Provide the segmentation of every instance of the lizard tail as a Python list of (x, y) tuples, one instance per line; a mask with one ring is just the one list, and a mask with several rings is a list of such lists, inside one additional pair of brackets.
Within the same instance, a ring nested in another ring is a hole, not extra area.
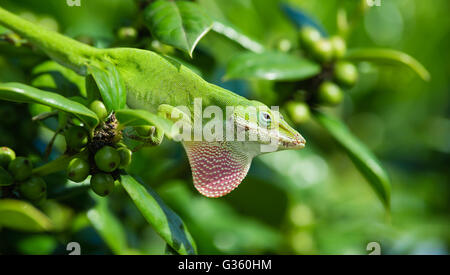
[(34, 45), (38, 47), (54, 60), (62, 65), (71, 69), (82, 75), (86, 75), (87, 71), (87, 63), (90, 57), (97, 54), (100, 50), (65, 36), (53, 31), (51, 31), (30, 22), (15, 15), (0, 7), (0, 24), (9, 29), (17, 33), (30, 41)]

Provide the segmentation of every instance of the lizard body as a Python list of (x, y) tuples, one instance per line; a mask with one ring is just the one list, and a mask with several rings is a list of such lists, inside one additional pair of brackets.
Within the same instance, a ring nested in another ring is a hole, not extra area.
[[(271, 110), (261, 102), (247, 99), (227, 90), (207, 82), (186, 67), (173, 60), (150, 51), (131, 48), (98, 49), (84, 44), (60, 34), (35, 25), (5, 10), (0, 7), (0, 24), (18, 33), (47, 54), (50, 58), (84, 76), (88, 75), (88, 65), (100, 65), (105, 62), (114, 63), (125, 85), (127, 92), (127, 105), (133, 109), (142, 109), (155, 113), (161, 112), (161, 106), (172, 108), (185, 105), (192, 119), (194, 111), (194, 100), (200, 98), (203, 107), (212, 106), (218, 106), (225, 115), (227, 106), (238, 106), (259, 108), (256, 121), (250, 121), (245, 112), (236, 109), (232, 114), (236, 128), (240, 127), (246, 131), (261, 131), (268, 137), (277, 138), (276, 150), (293, 149), (299, 149), (304, 147), (305, 141), (299, 133), (287, 124), (277, 112)], [(230, 192), (239, 185), (246, 175), (253, 158), (262, 153), (260, 146), (268, 142), (260, 140), (252, 141), (227, 141), (183, 141), (183, 145), (187, 153), (191, 167), (195, 186), (200, 193), (209, 197), (220, 197)], [(275, 134), (263, 129), (273, 127), (277, 126)]]

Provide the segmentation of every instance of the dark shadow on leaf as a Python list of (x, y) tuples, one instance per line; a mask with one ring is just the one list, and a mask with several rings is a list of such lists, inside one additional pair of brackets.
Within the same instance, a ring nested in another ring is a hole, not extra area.
[(45, 71), (47, 72), (38, 73), (33, 76), (35, 78), (45, 75), (50, 75), (54, 81), (56, 87), (48, 86), (43, 86), (37, 85), (34, 87), (41, 89), (49, 91), (58, 93), (67, 97), (80, 95), (80, 91), (77, 85), (65, 77), (61, 72), (57, 71)]

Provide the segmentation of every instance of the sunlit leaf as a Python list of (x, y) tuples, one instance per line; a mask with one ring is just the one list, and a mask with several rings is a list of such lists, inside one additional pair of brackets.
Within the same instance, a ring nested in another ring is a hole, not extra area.
[(163, 239), (179, 254), (184, 255), (196, 253), (196, 247), (194, 241), (180, 217), (170, 209), (154, 191), (148, 187), (145, 187), (137, 181), (132, 176), (126, 175), (121, 175), (121, 181), (122, 185), (146, 220)]
[(265, 52), (260, 54), (256, 53), (245, 53), (237, 56), (232, 59), (227, 66), (227, 72), (225, 78), (231, 79), (236, 78), (265, 79), (268, 80), (300, 80), (309, 78), (318, 74), (321, 69), (319, 65), (309, 60), (296, 56), (279, 52)]
[(145, 15), (145, 22), (155, 37), (161, 42), (175, 47), (186, 52), (191, 56), (199, 40), (211, 29), (213, 22), (201, 7), (196, 3), (185, 1), (164, 1), (160, 0), (153, 3), (144, 11)]
[(32, 205), (26, 202), (17, 200), (9, 199), (0, 200), (0, 227), (6, 227), (17, 230), (35, 232), (47, 231), (52, 229), (52, 225), (50, 219)]
[(264, 46), (257, 42), (240, 31), (234, 26), (230, 23), (222, 21), (216, 20), (213, 25), (212, 29), (216, 32), (221, 34), (241, 45), (243, 47), (253, 52), (260, 53), (264, 51)]
[(98, 119), (96, 114), (83, 105), (75, 101), (73, 101), (55, 93), (45, 91), (19, 83), (0, 83), (0, 100), (4, 100), (27, 103), (37, 103), (49, 106), (72, 114), (78, 117), (83, 122), (92, 127), (98, 125)]
[(360, 141), (354, 136), (342, 122), (322, 112), (315, 112), (314, 115), (320, 125), (324, 127), (331, 135), (338, 144), (340, 144), (345, 151), (359, 170), (369, 182), (376, 193), (388, 211), (390, 208), (390, 195), (391, 191), (390, 180), (386, 172), (372, 152)]
[(106, 198), (101, 198), (95, 195), (93, 195), (98, 204), (87, 212), (87, 216), (93, 226), (113, 252), (115, 254), (123, 254), (128, 251), (125, 231), (117, 217), (109, 210)]
[(401, 64), (407, 66), (420, 76), (423, 80), (428, 81), (431, 79), (431, 76), (427, 69), (418, 61), (414, 58), (406, 53), (390, 49), (366, 48), (361, 49), (353, 49), (349, 50), (346, 56), (346, 59), (360, 61), (368, 61), (384, 63)]
[(107, 62), (103, 62), (102, 64), (104, 67), (93, 65), (89, 66), (89, 71), (96, 83), (104, 103), (108, 110), (109, 111), (125, 108), (126, 104), (126, 90), (125, 85), (115, 65)]
[(172, 125), (174, 124), (169, 120), (165, 119), (159, 116), (144, 110), (130, 109), (122, 109), (124, 110), (119, 110), (115, 113), (116, 117), (120, 123), (122, 127), (129, 126), (134, 126), (153, 125), (162, 129), (167, 137), (173, 138), (172, 132), (173, 130)]

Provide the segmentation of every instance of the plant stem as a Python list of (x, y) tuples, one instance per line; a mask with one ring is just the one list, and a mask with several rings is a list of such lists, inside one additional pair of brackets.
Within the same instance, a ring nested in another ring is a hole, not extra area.
[(51, 111), (53, 112), (48, 112), (42, 113), (37, 115), (32, 118), (33, 121), (39, 121), (44, 120), (50, 117), (55, 116), (58, 114), (58, 111)]

